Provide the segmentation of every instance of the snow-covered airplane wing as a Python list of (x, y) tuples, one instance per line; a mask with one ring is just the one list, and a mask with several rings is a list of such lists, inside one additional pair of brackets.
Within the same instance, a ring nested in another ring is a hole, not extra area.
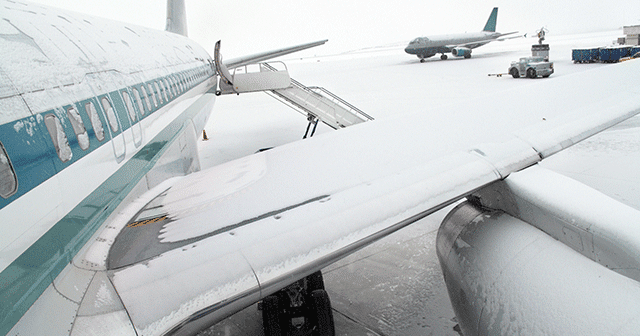
[(228, 85), (232, 85), (231, 75), (228, 69), (231, 69), (260, 62), (277, 57), (292, 53), (321, 45), (329, 41), (327, 39), (318, 41), (294, 46), (240, 57), (224, 61), (221, 52), (221, 40), (217, 41), (214, 48), (214, 56), (216, 71)]
[[(123, 231), (121, 235), (144, 237), (123, 245), (117, 240), (112, 250), (126, 251), (129, 246), (135, 253), (110, 261), (110, 276), (139, 334), (156, 334), (177, 330), (207, 318), (208, 323), (219, 320), (375, 241), (462, 198), (481, 187), (535, 164), (541, 160), (640, 112), (640, 61), (630, 61), (539, 82), (513, 91), (498, 104), (493, 97), (467, 105), (477, 113), (458, 114), (423, 111), (354, 126), (262, 152), (169, 182), (146, 196), (151, 202), (126, 223), (131, 231)], [(156, 234), (139, 234), (133, 231), (153, 228)], [(538, 102), (529, 104), (525, 98), (535, 96)], [(608, 83), (597, 90), (590, 83)], [(134, 246), (145, 246), (144, 253)]]
[(501, 41), (509, 39), (521, 38), (525, 36), (522, 35), (518, 35), (514, 36), (503, 37), (508, 35), (517, 34), (518, 32), (519, 31), (515, 31), (513, 32), (512, 32), (501, 34), (494, 40), (499, 41)]
[(495, 33), (491, 38), (489, 38), (482, 40), (478, 40), (467, 43), (454, 45), (447, 45), (446, 47), (450, 49), (463, 47), (466, 48), (475, 48), (486, 44), (495, 41), (503, 41), (509, 39), (519, 38), (524, 37), (521, 35), (505, 37), (504, 36), (510, 35), (518, 33), (516, 30), (515, 32), (511, 32), (502, 34)]
[(250, 55), (240, 57), (227, 60), (223, 62), (225, 66), (231, 69), (234, 68), (250, 64), (261, 62), (265, 60), (281, 56), (299, 51), (310, 48), (322, 45), (328, 41), (327, 39), (293, 46)]

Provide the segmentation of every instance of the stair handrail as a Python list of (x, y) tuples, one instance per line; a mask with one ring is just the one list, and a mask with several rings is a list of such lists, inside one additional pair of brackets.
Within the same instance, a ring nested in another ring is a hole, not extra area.
[(322, 87), (317, 86), (313, 86), (311, 87), (307, 87), (311, 90), (317, 90), (321, 91), (325, 94), (336, 100), (342, 104), (348, 107), (354, 111), (358, 114), (363, 116), (364, 117), (368, 120), (374, 120), (374, 118), (358, 108), (351, 104), (346, 101), (333, 93)]
[[(314, 86), (308, 87), (297, 81), (291, 78), (292, 85), (297, 87), (305, 91), (322, 96), (323, 95), (315, 91), (318, 90), (325, 94), (352, 110), (356, 115), (360, 115), (369, 121), (374, 119), (374, 118), (348, 102), (333, 93), (322, 87)], [(261, 66), (271, 71), (277, 71), (277, 69), (267, 63), (261, 63)]]

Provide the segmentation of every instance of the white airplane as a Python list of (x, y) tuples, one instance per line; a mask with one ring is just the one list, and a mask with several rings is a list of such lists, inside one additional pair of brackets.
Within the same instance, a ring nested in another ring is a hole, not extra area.
[(422, 62), (440, 52), (442, 61), (447, 59), (446, 53), (451, 53), (455, 56), (470, 58), (472, 49), (479, 47), (493, 41), (500, 41), (505, 39), (516, 38), (520, 36), (504, 37), (505, 36), (515, 34), (518, 32), (512, 32), (503, 34), (496, 32), (496, 25), (498, 8), (494, 7), (486, 24), (481, 32), (431, 36), (429, 37), (418, 37), (411, 41), (405, 49), (405, 53), (416, 55)]
[[(536, 164), (543, 159), (640, 112), (640, 61), (630, 61), (526, 86), (526, 92), (548, 97), (549, 105), (496, 103), (494, 96), (472, 102), (477, 117), (452, 113), (435, 120), (420, 110), (398, 118), (369, 122), (275, 148), (199, 172), (196, 140), (211, 111), (218, 82), (214, 66), (224, 75), (231, 64), (244, 64), (277, 52), (217, 64), (200, 46), (182, 36), (13, 1), (2, 1), (0, 116), (0, 334), (19, 335), (139, 335), (192, 334), (262, 299), (266, 335), (277, 335), (297, 327), (321, 335), (333, 335), (331, 312), (319, 271), (331, 263), (446, 206), (467, 198), (444, 222), (436, 244), (454, 308), (465, 335), (505, 333), (538, 334), (586, 333), (603, 334), (638, 330), (640, 309), (638, 212), (580, 184), (546, 171)], [(170, 18), (177, 32), (185, 32), (181, 17)], [(593, 83), (608, 83), (608, 90), (593, 90)], [(449, 137), (429, 129), (452, 129)], [(301, 314), (293, 326), (290, 316)]]

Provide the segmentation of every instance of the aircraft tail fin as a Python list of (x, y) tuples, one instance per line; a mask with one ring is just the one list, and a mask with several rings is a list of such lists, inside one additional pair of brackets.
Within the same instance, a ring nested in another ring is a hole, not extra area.
[(167, 13), (166, 26), (165, 30), (171, 32), (185, 36), (188, 36), (187, 30), (186, 13), (185, 7), (184, 0), (167, 0)]
[(484, 28), (483, 31), (491, 32), (495, 32), (496, 30), (496, 25), (497, 17), (498, 7), (494, 7)]

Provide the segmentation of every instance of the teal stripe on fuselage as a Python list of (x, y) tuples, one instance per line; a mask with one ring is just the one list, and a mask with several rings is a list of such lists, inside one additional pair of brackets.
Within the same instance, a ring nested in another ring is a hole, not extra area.
[[(61, 171), (108, 142), (115, 136), (127, 130), (133, 126), (129, 120), (122, 98), (121, 92), (128, 88), (121, 88), (112, 92), (76, 102), (73, 106), (78, 110), (90, 140), (90, 147), (86, 150), (81, 149), (76, 135), (66, 115), (66, 111), (71, 105), (67, 105), (28, 117), (0, 125), (0, 141), (4, 146), (11, 161), (18, 180), (18, 191), (8, 199), (0, 198), (0, 210), (6, 206)], [(58, 118), (67, 120), (62, 123), (72, 152), (72, 159), (66, 162), (61, 161), (56, 152), (50, 136), (44, 123), (44, 116), (52, 113), (57, 114)], [(206, 79), (208, 76), (201, 76), (194, 80), (183, 84), (187, 86), (185, 91), (180, 90), (177, 95), (171, 95), (168, 102), (163, 97), (156, 108), (150, 96), (152, 110), (149, 111), (143, 96), (144, 115), (137, 114), (138, 118), (137, 123), (146, 118)], [(112, 132), (99, 104), (101, 98), (108, 96), (120, 121), (118, 132)], [(85, 107), (90, 101), (94, 104), (103, 127), (105, 138), (102, 142), (98, 140)], [(142, 97), (144, 91), (140, 87), (144, 84), (146, 92), (150, 94), (148, 85), (155, 87), (154, 82), (179, 74), (187, 76), (196, 71), (207, 71), (204, 65), (191, 70), (185, 71), (137, 84), (128, 87), (130, 92), (135, 87)], [(134, 106), (136, 106), (135, 97), (132, 96)], [(155, 93), (157, 99), (159, 93)]]
[(4, 270), (0, 274), (0, 334), (7, 334), (31, 306), (74, 257), (96, 231), (138, 183), (153, 167), (175, 140), (182, 130), (215, 96), (215, 86), (199, 99), (174, 120), (94, 191), (56, 224)]

